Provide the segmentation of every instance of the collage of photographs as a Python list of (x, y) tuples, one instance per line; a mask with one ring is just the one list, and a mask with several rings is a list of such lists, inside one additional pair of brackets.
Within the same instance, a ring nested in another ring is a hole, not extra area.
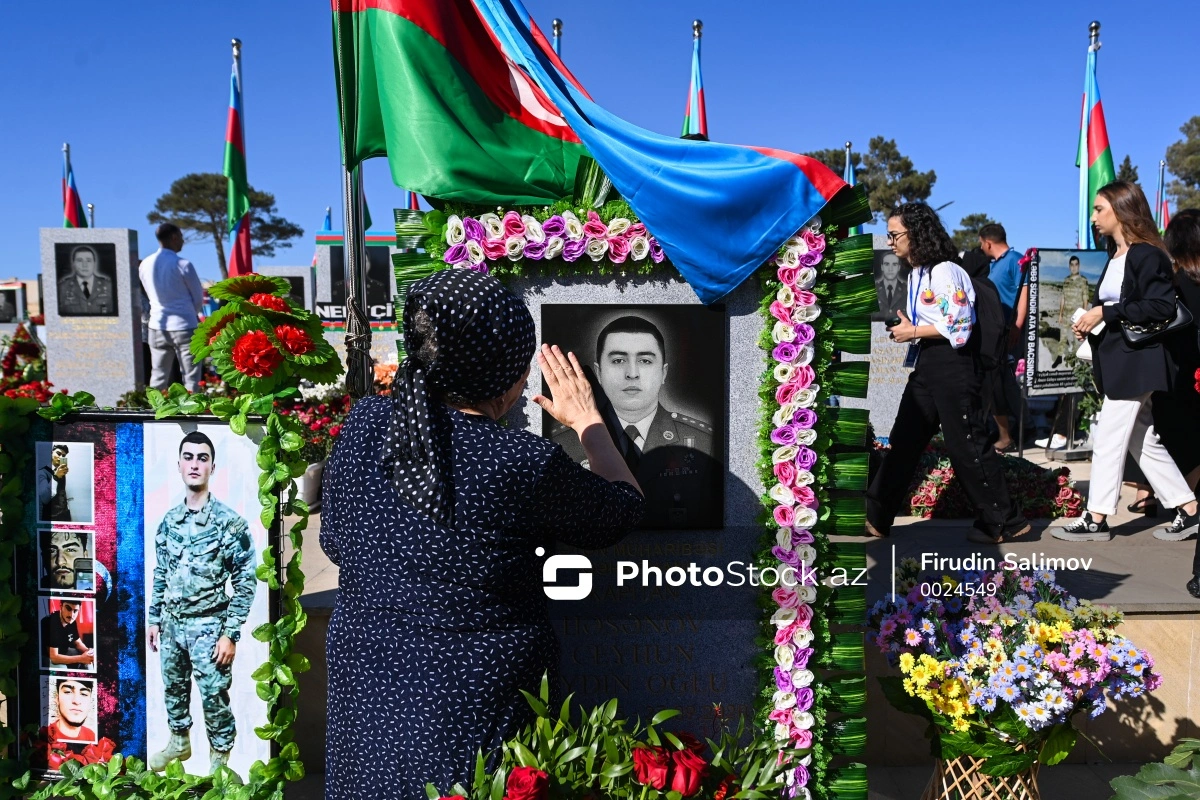
[(65, 759), (90, 762), (93, 750), (111, 749), (112, 743), (98, 736), (98, 597), (104, 599), (113, 582), (107, 570), (96, 558), (95, 462), (94, 445), (89, 442), (37, 442), (35, 454), (38, 574), (38, 646), (41, 667), (40, 738), (46, 746), (41, 752), (48, 769), (57, 769)]

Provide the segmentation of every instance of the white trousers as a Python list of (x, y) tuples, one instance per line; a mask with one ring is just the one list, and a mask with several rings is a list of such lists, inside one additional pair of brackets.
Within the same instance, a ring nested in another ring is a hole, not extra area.
[(1105, 398), (1092, 432), (1093, 450), (1091, 477), (1087, 510), (1098, 515), (1111, 515), (1116, 513), (1122, 481), (1126, 449), (1130, 452), (1142, 470), (1161, 504), (1168, 508), (1175, 508), (1195, 499), (1194, 494), (1155, 431), (1151, 411), (1151, 395), (1147, 393), (1132, 399)]

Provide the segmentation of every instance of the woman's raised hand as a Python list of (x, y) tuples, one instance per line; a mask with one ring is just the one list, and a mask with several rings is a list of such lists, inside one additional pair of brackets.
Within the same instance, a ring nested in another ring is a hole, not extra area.
[(596, 423), (602, 423), (591, 386), (574, 353), (563, 354), (557, 345), (543, 344), (538, 353), (538, 364), (550, 390), (551, 398), (540, 394), (534, 397), (533, 401), (560, 423), (569, 427), (580, 433), (589, 426)]

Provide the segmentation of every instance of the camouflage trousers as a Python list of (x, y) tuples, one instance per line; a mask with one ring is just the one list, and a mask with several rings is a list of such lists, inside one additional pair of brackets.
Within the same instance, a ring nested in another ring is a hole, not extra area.
[(226, 752), (232, 749), (236, 735), (235, 719), (230, 707), (231, 666), (221, 667), (215, 663), (215, 648), (223, 626), (222, 617), (176, 618), (165, 615), (160, 628), (160, 651), (168, 724), (173, 732), (184, 733), (193, 725), (190, 711), (191, 683), (194, 675), (201, 697), (205, 723), (211, 749)]

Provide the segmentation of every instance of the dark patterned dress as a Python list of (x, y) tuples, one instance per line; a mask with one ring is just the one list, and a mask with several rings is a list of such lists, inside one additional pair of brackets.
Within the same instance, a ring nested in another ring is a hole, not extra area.
[(533, 718), (520, 689), (536, 694), (544, 672), (556, 684), (560, 644), (550, 623), (542, 584), (539, 545), (550, 555), (555, 539), (582, 548), (601, 548), (619, 541), (639, 520), (645, 503), (627, 483), (610, 483), (575, 464), (557, 444), (522, 430), (509, 429), (486, 417), (467, 415), (438, 404), (445, 445), (453, 455), (454, 528), (443, 527), (408, 506), (394, 488), (388, 471), (377, 462), (393, 407), (390, 397), (369, 397), (357, 402), (324, 472), (320, 545), (340, 569), (340, 589), (327, 637), (328, 705), (326, 799), (426, 800), (425, 783), (432, 782), (444, 796), (455, 781), (468, 785), (478, 749), (487, 754)]

